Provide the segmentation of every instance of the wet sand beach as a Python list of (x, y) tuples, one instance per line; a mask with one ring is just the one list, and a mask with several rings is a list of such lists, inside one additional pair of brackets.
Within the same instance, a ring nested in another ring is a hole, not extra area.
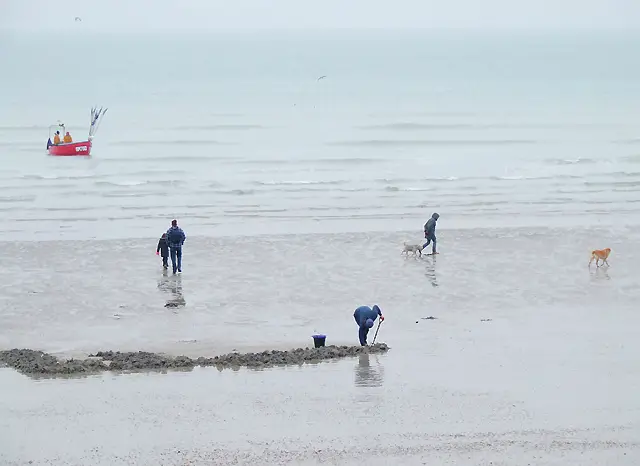
[[(223, 371), (211, 368), (126, 374), (114, 373), (68, 378), (30, 377), (1, 368), (0, 464), (178, 464), (563, 464), (636, 464), (640, 459), (640, 373), (637, 368), (640, 287), (633, 271), (639, 256), (635, 229), (441, 230), (439, 256), (408, 259), (400, 255), (402, 242), (415, 238), (411, 233), (353, 234), (243, 238), (192, 238), (185, 247), (184, 274), (164, 277), (153, 240), (14, 243), (7, 250), (0, 327), (0, 347), (41, 349), (61, 357), (81, 357), (101, 349), (158, 351), (166, 354), (211, 357), (231, 350), (246, 351), (312, 346), (311, 333), (327, 333), (327, 344), (354, 344), (358, 335), (352, 316), (355, 305), (379, 303), (387, 317), (377, 339), (393, 347), (390, 352), (301, 366)], [(605, 244), (613, 249), (610, 268), (586, 267), (592, 244)]]
[[(185, 246), (183, 275), (164, 274), (155, 252), (156, 240), (31, 242), (6, 244), (4, 258), (3, 298), (0, 302), (0, 348), (32, 348), (64, 356), (81, 356), (103, 350), (164, 352), (172, 355), (209, 356), (237, 350), (245, 352), (298, 347), (310, 344), (312, 333), (328, 334), (327, 344), (345, 345), (358, 342), (352, 323), (353, 309), (362, 304), (379, 304), (392, 319), (380, 335), (389, 341), (404, 339), (406, 332), (422, 329), (415, 321), (432, 315), (457, 326), (477, 325), (480, 319), (511, 320), (562, 309), (555, 319), (574, 311), (616, 309), (620, 312), (635, 306), (640, 290), (633, 275), (637, 229), (621, 227), (617, 230), (544, 229), (442, 230), (439, 234), (440, 256), (418, 258), (401, 256), (402, 241), (423, 241), (416, 233), (337, 234), (305, 236), (290, 235), (237, 238), (190, 238)], [(594, 244), (607, 245), (613, 249), (609, 268), (586, 267)]]

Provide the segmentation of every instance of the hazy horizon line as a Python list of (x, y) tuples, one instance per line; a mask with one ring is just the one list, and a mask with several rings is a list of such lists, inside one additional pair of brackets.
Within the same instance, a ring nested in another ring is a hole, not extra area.
[(48, 35), (53, 34), (76, 35), (116, 35), (120, 34), (135, 35), (165, 34), (196, 35), (234, 35), (274, 33), (338, 33), (355, 32), (406, 33), (466, 33), (501, 34), (508, 33), (529, 34), (564, 33), (568, 34), (583, 33), (613, 33), (624, 34), (633, 33), (640, 34), (640, 30), (633, 27), (582, 26), (572, 27), (532, 27), (528, 28), (503, 26), (499, 27), (455, 27), (457, 26), (420, 28), (404, 27), (369, 27), (365, 26), (353, 27), (296, 27), (278, 28), (274, 27), (256, 28), (173, 28), (119, 29), (99, 29), (89, 30), (84, 26), (79, 26), (69, 23), (69, 28), (49, 28), (36, 30), (27, 28), (0, 27), (0, 33), (20, 35)]

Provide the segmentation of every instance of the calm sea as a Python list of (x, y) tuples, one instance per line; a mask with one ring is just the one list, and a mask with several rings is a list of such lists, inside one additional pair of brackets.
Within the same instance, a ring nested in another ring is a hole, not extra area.
[[(634, 57), (640, 45), (639, 37), (598, 33), (566, 35), (388, 32), (267, 33), (197, 36), (101, 36), (82, 30), (58, 36), (1, 36), (0, 57), (4, 70), (0, 92), (0, 233), (3, 240), (88, 239), (152, 237), (165, 229), (171, 218), (178, 218), (190, 235), (224, 235), (419, 230), (433, 210), (441, 214), (440, 228), (481, 228), (489, 226), (625, 226), (640, 221), (640, 65)], [(77, 141), (86, 137), (91, 105), (110, 107), (95, 141), (91, 159), (49, 157), (45, 150), (48, 126), (62, 120)]]

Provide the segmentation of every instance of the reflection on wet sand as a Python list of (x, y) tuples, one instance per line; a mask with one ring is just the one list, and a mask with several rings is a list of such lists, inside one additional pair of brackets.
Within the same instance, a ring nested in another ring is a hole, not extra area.
[(355, 368), (355, 383), (356, 387), (380, 387), (383, 385), (384, 373), (384, 368), (379, 362), (378, 358), (374, 356), (375, 362), (375, 366), (371, 366), (371, 354), (363, 354), (359, 356), (358, 364)]
[(186, 303), (183, 292), (181, 275), (175, 275), (169, 276), (167, 271), (164, 269), (162, 277), (158, 282), (158, 289), (168, 293), (172, 296), (165, 303), (165, 308), (173, 308), (184, 307)]
[(426, 261), (426, 268), (425, 275), (430, 282), (433, 287), (438, 287), (436, 272), (436, 256), (434, 255), (428, 257)]
[(608, 267), (600, 267), (592, 270), (590, 270), (591, 280), (597, 281), (598, 280), (610, 280), (611, 278), (608, 273)]

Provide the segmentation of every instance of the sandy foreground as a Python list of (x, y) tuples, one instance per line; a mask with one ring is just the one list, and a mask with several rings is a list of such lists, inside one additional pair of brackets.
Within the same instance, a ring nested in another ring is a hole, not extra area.
[[(371, 301), (364, 296), (376, 296), (387, 317), (378, 337), (392, 348), (384, 355), (364, 355), (300, 366), (248, 369), (189, 368), (178, 372), (114, 373), (68, 378), (33, 378), (7, 368), (0, 370), (0, 465), (109, 465), (264, 464), (417, 465), (424, 464), (491, 465), (640, 465), (640, 372), (638, 368), (640, 313), (636, 312), (640, 291), (634, 271), (639, 258), (633, 234), (623, 241), (600, 231), (595, 241), (586, 233), (541, 232), (523, 234), (512, 232), (450, 235), (449, 247), (436, 259), (405, 259), (385, 244), (402, 238), (380, 237), (363, 244), (350, 237), (322, 238), (322, 249), (301, 241), (265, 240), (261, 252), (262, 270), (250, 267), (256, 258), (222, 243), (212, 275), (203, 276), (206, 260), (194, 258), (178, 289), (165, 289), (162, 274), (138, 265), (132, 274), (117, 271), (120, 261), (103, 262), (113, 251), (102, 242), (86, 260), (85, 273), (64, 265), (59, 275), (48, 275), (46, 258), (37, 254), (46, 246), (29, 245), (4, 259), (7, 268), (22, 266), (22, 274), (8, 274), (0, 310), (2, 348), (27, 347), (60, 354), (84, 354), (97, 350), (142, 350), (210, 357), (227, 348), (249, 351), (306, 346), (316, 330), (328, 334), (328, 344), (353, 343), (357, 330), (350, 314), (337, 303)], [(592, 242), (614, 248), (609, 270), (587, 270), (584, 252)], [(67, 253), (63, 246), (46, 257), (56, 258)], [(93, 246), (82, 242), (76, 250), (85, 253)], [(183, 307), (164, 307), (183, 297)], [(143, 255), (134, 243), (130, 258)], [(264, 274), (265, 263), (274, 273)]]
[(426, 343), (414, 335), (384, 355), (366, 355), (299, 367), (235, 370), (197, 367), (188, 371), (114, 374), (63, 379), (32, 379), (7, 368), (0, 370), (1, 387), (0, 464), (84, 465), (287, 464), (361, 464), (636, 465), (640, 460), (640, 405), (637, 397), (640, 375), (634, 368), (639, 343), (622, 329), (588, 322), (579, 330), (560, 325), (539, 345), (545, 330), (530, 319), (515, 327), (507, 322), (485, 322), (458, 334), (457, 338), (435, 336), (435, 331), (451, 331), (440, 319), (416, 325), (433, 338)]

